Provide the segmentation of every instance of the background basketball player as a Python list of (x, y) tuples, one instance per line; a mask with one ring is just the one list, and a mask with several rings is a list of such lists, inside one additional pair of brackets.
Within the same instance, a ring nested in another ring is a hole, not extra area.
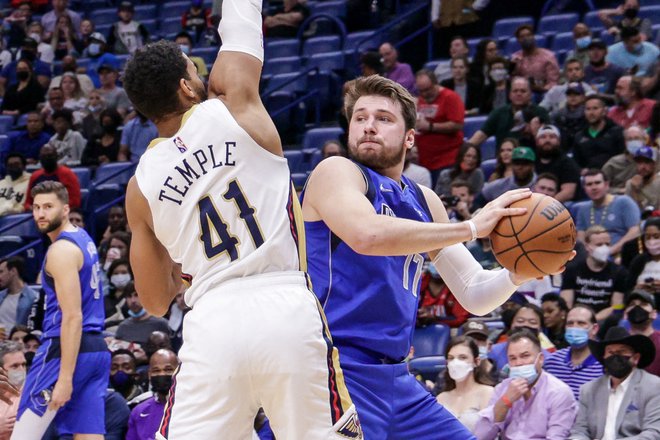
[(302, 220), (277, 131), (260, 100), (258, 88), (263, 58), (261, 0), (224, 0), (220, 28), (223, 44), (210, 75), (209, 100), (194, 65), (174, 43), (158, 42), (137, 51), (127, 66), (123, 85), (136, 108), (156, 124), (160, 136), (143, 155), (127, 192), (128, 217), (133, 236), (131, 256), (137, 290), (144, 306), (151, 314), (162, 315), (176, 296), (181, 277), (191, 284), (184, 298), (193, 309), (185, 317), (184, 344), (179, 354), (181, 362), (157, 438), (178, 439), (250, 438), (256, 411), (263, 406), (278, 439), (362, 438), (361, 431), (320, 309), (306, 282)]

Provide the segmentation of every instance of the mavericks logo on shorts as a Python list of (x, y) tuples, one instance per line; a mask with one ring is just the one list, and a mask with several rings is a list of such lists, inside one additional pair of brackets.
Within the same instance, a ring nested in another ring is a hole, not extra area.
[(353, 439), (362, 439), (363, 435), (359, 420), (357, 415), (358, 414), (354, 413), (335, 431), (340, 435), (346, 438)]

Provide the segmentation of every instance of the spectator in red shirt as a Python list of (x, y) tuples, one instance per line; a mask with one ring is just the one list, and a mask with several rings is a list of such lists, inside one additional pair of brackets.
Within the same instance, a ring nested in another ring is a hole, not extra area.
[(44, 145), (40, 151), (40, 160), (42, 168), (33, 173), (28, 184), (25, 205), (25, 209), (28, 211), (32, 209), (32, 205), (33, 199), (31, 193), (32, 188), (39, 183), (48, 180), (61, 182), (67, 190), (69, 195), (69, 207), (78, 209), (81, 205), (81, 198), (80, 185), (77, 176), (71, 169), (64, 165), (59, 165), (57, 162), (58, 158), (56, 149), (49, 145)]
[(416, 86), (419, 93), (417, 104), (418, 117), (416, 127), (416, 142), (419, 152), (419, 164), (430, 170), (434, 186), (441, 169), (452, 166), (455, 162), (458, 151), (463, 142), (463, 127), (465, 111), (464, 105), (459, 95), (453, 91), (439, 85), (433, 72), (423, 69), (416, 74)]
[(618, 79), (615, 89), (615, 93), (617, 105), (612, 107), (608, 113), (608, 117), (617, 124), (625, 128), (635, 125), (645, 129), (650, 126), (653, 109), (656, 102), (651, 99), (644, 98), (642, 87), (641, 78), (625, 75)]
[(417, 325), (421, 326), (433, 324), (443, 324), (453, 328), (457, 328), (467, 321), (470, 314), (463, 308), (443, 281), (433, 264), (429, 264), (427, 271), (422, 277), (420, 293), (420, 304), (417, 317)]

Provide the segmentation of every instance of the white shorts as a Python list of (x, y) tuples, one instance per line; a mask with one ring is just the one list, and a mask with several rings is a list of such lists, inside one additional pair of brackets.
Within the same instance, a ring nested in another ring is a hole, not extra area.
[(332, 344), (323, 313), (314, 294), (307, 287), (305, 275), (299, 271), (260, 275), (226, 282), (203, 295), (185, 317), (183, 336), (184, 342), (179, 354), (181, 365), (175, 376), (173, 389), (170, 393), (157, 439), (164, 440), (197, 439), (222, 439), (239, 440), (252, 438), (253, 422), (259, 408), (263, 407), (277, 439), (290, 440), (363, 438), (354, 407), (345, 386), (337, 351)]

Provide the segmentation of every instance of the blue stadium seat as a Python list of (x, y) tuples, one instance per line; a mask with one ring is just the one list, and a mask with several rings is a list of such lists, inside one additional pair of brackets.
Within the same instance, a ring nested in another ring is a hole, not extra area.
[(134, 20), (144, 23), (144, 21), (156, 19), (157, 17), (157, 4), (144, 4), (142, 5), (136, 5), (134, 8), (134, 17), (133, 15)]
[(467, 40), (469, 51), (468, 56), (469, 56), (471, 60), (475, 55), (477, 46), (479, 43), (483, 38), (472, 38)]
[(10, 115), (0, 115), (0, 134), (4, 134), (3, 135), (7, 133), (12, 129), (14, 125), (15, 117)]
[(308, 167), (310, 171), (314, 169), (322, 159), (322, 152), (320, 148), (311, 148), (309, 149), (302, 150), (305, 156), (305, 163), (307, 167)]
[(434, 72), (438, 65), (443, 62), (447, 60), (443, 59), (442, 60), (438, 59), (439, 60), (433, 60), (429, 61), (424, 64), (423, 68), (431, 71)]
[(299, 55), (300, 44), (299, 40), (294, 38), (295, 39), (288, 39), (273, 41), (266, 41), (265, 46), (265, 58), (278, 58), (295, 56)]
[(341, 127), (324, 127), (322, 128), (314, 128), (307, 131), (303, 137), (302, 148), (303, 150), (312, 149), (316, 149), (320, 150), (326, 141), (333, 140), (338, 140), (343, 135), (344, 131)]
[(483, 160), (481, 163), (480, 167), (484, 175), (484, 179), (487, 181), (495, 170), (497, 163), (497, 161), (494, 157), (493, 159)]
[[(515, 52), (521, 49), (518, 41), (515, 37), (511, 37), (506, 43), (503, 49), (503, 54), (507, 56), (511, 55)], [(546, 41), (546, 36), (538, 34), (534, 36), (538, 47), (545, 47)]]
[(487, 116), (475, 116), (471, 117), (466, 117), (464, 120), (463, 129), (464, 137), (468, 139), (478, 130), (480, 129), (487, 120)]
[(303, 152), (300, 150), (284, 150), (284, 156), (287, 160), (289, 168), (292, 174), (301, 171), (301, 166), (303, 162)]
[(345, 62), (344, 53), (340, 51), (336, 51), (334, 52), (320, 53), (314, 54), (308, 58), (306, 65), (307, 68), (316, 67), (323, 71), (342, 71), (345, 67)]
[(327, 14), (339, 18), (345, 18), (346, 16), (347, 9), (345, 0), (337, 0), (333, 1), (325, 1), (314, 4), (314, 6), (310, 6), (311, 12), (312, 15), (317, 14)]
[(216, 59), (218, 52), (218, 47), (199, 47), (197, 48), (193, 48), (190, 55), (201, 57), (207, 63), (214, 63)]
[(356, 50), (359, 52), (365, 52), (369, 50), (377, 50), (382, 42), (382, 38), (379, 33), (372, 31), (361, 31), (348, 34), (344, 42), (343, 51), (352, 51)]
[(110, 184), (101, 184), (92, 187), (90, 197), (89, 204), (90, 204), (89, 208), (96, 209), (126, 195), (125, 194), (124, 186), (116, 183), (112, 183)]
[(117, 162), (113, 163), (109, 163), (99, 166), (96, 170), (93, 183), (94, 185), (115, 184), (126, 185), (134, 173), (135, 169), (135, 164), (131, 162)]
[(660, 17), (660, 5), (650, 5), (648, 6), (644, 6), (640, 7), (639, 14), (639, 18), (647, 18), (651, 20), (653, 24), (657, 24)]
[(557, 52), (563, 50), (565, 51), (573, 49), (575, 45), (572, 32), (566, 32), (560, 33), (555, 35), (551, 46), (551, 50), (556, 53)]
[(302, 59), (298, 56), (291, 56), (293, 57), (271, 58), (265, 60), (262, 72), (263, 75), (274, 75), (286, 73), (292, 73), (300, 71), (302, 67)]
[(598, 11), (588, 11), (584, 16), (582, 21), (589, 27), (592, 32), (603, 30), (604, 26), (602, 22), (598, 16)]
[(35, 282), (43, 262), (44, 252), (43, 243), (40, 237), (24, 238), (17, 236), (12, 236), (4, 235), (0, 237), (0, 258), (10, 256), (20, 256), (24, 258), (25, 262), (23, 277), (29, 283)]
[(28, 115), (27, 113), (19, 116), (15, 123), (14, 128), (17, 128), (22, 129), (26, 127)]
[(578, 14), (574, 13), (565, 13), (567, 14), (548, 15), (540, 18), (536, 32), (540, 34), (554, 34), (564, 32), (570, 32), (579, 20)]
[(496, 156), (496, 139), (493, 135), (481, 144), (481, 151), (482, 161), (495, 158)]
[[(268, 84), (268, 93), (273, 90), (284, 91), (302, 94), (307, 90), (307, 76), (296, 73), (289, 73), (287, 74), (283, 74), (273, 75)], [(281, 86), (283, 88), (277, 88)]]
[(447, 325), (438, 324), (414, 329), (412, 345), (413, 345), (415, 352), (415, 356), (419, 357), (426, 356), (435, 356), (444, 355), (450, 336), (450, 329)]
[(609, 46), (614, 44), (615, 42), (615, 37), (612, 35), (608, 33), (606, 29), (603, 29), (600, 33), (600, 38), (605, 44)]
[(341, 49), (341, 37), (334, 35), (327, 35), (329, 36), (313, 37), (308, 39), (303, 42), (302, 51), (302, 55), (309, 57), (315, 54), (331, 52), (337, 51)]
[(80, 190), (81, 194), (81, 204), (80, 208), (83, 212), (87, 212), (88, 211), (89, 203), (89, 199), (91, 192), (89, 188), (82, 188), (82, 186)]
[(300, 129), (300, 127), (304, 127), (305, 121), (305, 105), (301, 103), (284, 110), (284, 108), (291, 104), (296, 98), (296, 94), (292, 91), (280, 90), (268, 94), (264, 99), (264, 105), (273, 120), (284, 143), (291, 143), (295, 142), (296, 135)]
[(308, 173), (293, 173), (291, 177), (295, 187), (300, 188), (304, 187), (308, 177)]
[(92, 20), (96, 27), (96, 31), (98, 31), (98, 26), (111, 24), (119, 20), (118, 13), (116, 8), (106, 8), (102, 9), (92, 10), (88, 17)]
[(159, 23), (157, 19), (153, 19), (151, 20), (140, 20), (139, 22), (146, 28), (149, 33), (150, 36), (153, 36), (158, 33), (158, 31)]
[(427, 356), (417, 357), (417, 356), (409, 361), (408, 365), (410, 373), (416, 376), (421, 375), (422, 379), (425, 380), (436, 381), (439, 375), (445, 371), (447, 362), (444, 356)]
[(160, 11), (160, 16), (161, 20), (166, 19), (177, 17), (180, 21), (183, 14), (185, 12), (189, 9), (191, 5), (191, 1), (175, 1), (169, 2), (163, 4)]
[(0, 258), (10, 254), (24, 246), (25, 240), (19, 236), (11, 235), (2, 235), (0, 238)]
[(159, 32), (163, 35), (176, 34), (182, 30), (181, 23), (181, 18), (179, 15), (178, 17), (174, 17), (162, 19), (160, 23), (160, 28)]
[(88, 188), (91, 182), (91, 172), (90, 168), (84, 167), (75, 167), (70, 169), (75, 173), (78, 178), (81, 189), (84, 188)]
[(534, 25), (534, 21), (532, 17), (515, 17), (511, 18), (504, 18), (496, 21), (493, 27), (492, 34), (493, 37), (496, 38), (504, 37), (509, 38), (513, 36), (517, 28), (523, 24), (527, 24)]
[(15, 214), (3, 216), (0, 217), (0, 236), (11, 235), (25, 237), (39, 237), (40, 234), (33, 219), (32, 213), (23, 213), (21, 214)]

